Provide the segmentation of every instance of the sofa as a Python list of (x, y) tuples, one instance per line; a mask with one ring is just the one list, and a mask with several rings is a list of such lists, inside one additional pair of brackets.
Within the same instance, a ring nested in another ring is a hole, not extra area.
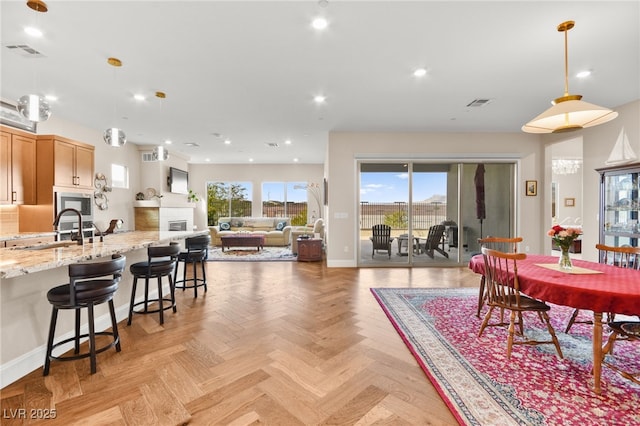
[(215, 246), (222, 246), (221, 236), (227, 235), (231, 235), (242, 232), (264, 235), (264, 246), (288, 246), (290, 242), (291, 227), (289, 218), (281, 217), (220, 217), (218, 220), (218, 225), (209, 227), (211, 238), (211, 244)]
[(324, 244), (325, 235), (324, 222), (322, 218), (318, 218), (312, 226), (297, 227), (293, 227), (291, 231), (291, 249), (293, 254), (297, 254), (298, 248), (297, 239), (303, 235), (308, 235), (313, 236), (318, 233)]

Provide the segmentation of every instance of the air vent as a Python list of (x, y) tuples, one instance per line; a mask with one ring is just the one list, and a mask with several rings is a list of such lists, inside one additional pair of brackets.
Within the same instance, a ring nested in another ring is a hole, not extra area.
[(45, 57), (42, 53), (33, 48), (28, 45), (22, 44), (13, 44), (4, 46), (10, 51), (16, 53), (21, 56), (34, 58), (35, 57)]
[(279, 144), (277, 143), (264, 143), (269, 147), (274, 148), (278, 148), (279, 146)]
[(154, 159), (153, 152), (143, 152), (142, 155), (142, 162), (155, 162), (158, 160)]
[(480, 107), (485, 105), (491, 102), (491, 99), (476, 99), (466, 105), (468, 106), (466, 107)]
[(196, 143), (191, 142), (187, 142), (183, 144), (186, 146), (191, 147), (198, 147), (200, 146)]

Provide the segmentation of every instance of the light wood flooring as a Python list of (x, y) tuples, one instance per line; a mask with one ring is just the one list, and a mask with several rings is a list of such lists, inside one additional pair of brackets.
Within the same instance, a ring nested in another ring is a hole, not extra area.
[[(92, 425), (245, 425), (260, 424), (283, 425), (366, 425), (370, 424), (417, 425), (453, 425), (457, 423), (371, 294), (369, 287), (476, 287), (480, 280), (466, 268), (326, 268), (323, 263), (271, 262), (208, 262), (209, 291), (195, 299), (191, 290), (177, 292), (178, 313), (165, 312), (165, 325), (159, 326), (157, 315), (134, 316), (132, 327), (120, 322), (122, 352), (111, 349), (98, 355), (98, 372), (90, 376), (88, 360), (52, 363), (50, 376), (44, 378), (40, 369), (1, 390), (1, 424)], [(56, 409), (56, 418), (49, 420), (29, 420), (31, 409)], [(19, 408), (26, 408), (27, 420), (7, 418)]]

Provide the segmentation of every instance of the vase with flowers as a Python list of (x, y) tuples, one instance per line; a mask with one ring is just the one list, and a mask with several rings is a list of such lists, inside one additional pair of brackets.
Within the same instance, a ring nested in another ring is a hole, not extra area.
[(561, 250), (561, 255), (558, 264), (560, 269), (567, 270), (572, 269), (572, 263), (569, 254), (569, 250), (575, 240), (582, 234), (582, 230), (579, 228), (564, 227), (557, 225), (551, 228), (548, 232), (548, 235), (552, 238), (555, 243)]

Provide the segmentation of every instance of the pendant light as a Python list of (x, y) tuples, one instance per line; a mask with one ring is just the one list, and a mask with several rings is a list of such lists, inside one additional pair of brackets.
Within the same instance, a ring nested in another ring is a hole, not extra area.
[[(22, 116), (33, 122), (42, 122), (47, 120), (51, 114), (50, 106), (44, 97), (38, 94), (28, 94), (19, 98), (17, 104), (17, 109)], [(47, 4), (40, 0), (29, 0), (26, 5), (37, 13), (46, 13), (48, 10)], [(34, 70), (34, 81), (36, 78)]]
[(153, 151), (152, 156), (155, 161), (165, 161), (168, 159), (169, 155), (168, 150), (166, 149), (161, 145), (155, 147)]
[[(153, 160), (158, 161), (166, 161), (169, 156), (168, 150), (161, 145), (159, 145), (154, 148), (152, 155)], [(155, 96), (160, 99), (161, 105), (160, 107), (161, 111), (162, 116), (162, 100), (166, 98), (166, 94), (160, 91), (156, 91)]]
[(565, 86), (564, 95), (551, 102), (553, 106), (538, 116), (522, 127), (522, 131), (530, 133), (559, 133), (571, 131), (594, 126), (605, 123), (614, 119), (618, 116), (618, 113), (607, 108), (588, 103), (581, 100), (582, 96), (569, 94), (568, 83), (568, 31), (574, 27), (575, 21), (567, 21), (560, 24), (557, 28), (558, 32), (564, 32), (565, 56)]
[[(106, 144), (115, 147), (120, 147), (126, 144), (127, 141), (125, 133), (120, 129), (114, 126), (105, 130), (103, 134), (103, 138)], [(107, 61), (110, 66), (117, 67), (122, 67), (122, 62), (118, 59), (113, 57), (109, 57)], [(117, 98), (114, 93), (114, 123), (116, 120), (117, 115), (116, 112)]]

